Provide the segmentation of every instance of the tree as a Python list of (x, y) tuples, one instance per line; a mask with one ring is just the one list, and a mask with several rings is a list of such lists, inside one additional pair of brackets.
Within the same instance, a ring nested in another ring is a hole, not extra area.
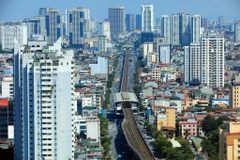
[(195, 156), (194, 155), (188, 142), (189, 141), (187, 141), (181, 137), (176, 137), (176, 140), (181, 144), (181, 148), (179, 148), (179, 149), (183, 155), (184, 159), (185, 160), (190, 160), (194, 159)]
[(209, 115), (208, 115), (203, 119), (202, 124), (202, 129), (206, 134), (211, 132), (217, 129), (218, 127), (217, 122), (214, 117), (213, 117)]
[(219, 126), (223, 125), (223, 121), (229, 121), (230, 119), (226, 116), (222, 116), (218, 118), (217, 121), (217, 125)]
[(178, 149), (174, 148), (168, 148), (167, 150), (167, 154), (166, 159), (169, 160), (184, 160), (184, 158), (182, 154)]
[(170, 130), (169, 132), (168, 130), (166, 137), (172, 139), (174, 135), (175, 131), (176, 130)]
[(166, 137), (165, 137), (161, 134), (159, 134), (156, 139), (155, 142), (155, 143), (157, 147), (161, 154), (162, 153), (164, 156), (165, 158), (167, 154), (167, 149), (170, 148), (172, 148), (172, 143), (169, 141), (168, 141)]
[(186, 129), (184, 133), (185, 139), (188, 139), (188, 137), (190, 134), (188, 129)]
[(147, 73), (149, 73), (150, 69), (148, 68), (144, 68), (142, 71), (142, 72)]
[(217, 159), (217, 155), (218, 153), (216, 145), (215, 147), (211, 140), (207, 139), (204, 139), (201, 144), (203, 149), (203, 151), (207, 152), (208, 153), (208, 157), (212, 160)]

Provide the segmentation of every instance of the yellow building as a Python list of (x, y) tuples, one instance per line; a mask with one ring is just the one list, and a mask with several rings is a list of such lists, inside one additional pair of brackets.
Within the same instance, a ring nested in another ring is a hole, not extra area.
[(219, 133), (219, 160), (239, 160), (240, 158), (240, 122), (224, 122), (223, 127), (224, 128), (220, 128)]
[(158, 130), (167, 129), (171, 130), (175, 129), (176, 119), (176, 109), (172, 107), (164, 107), (160, 109), (162, 110), (157, 114), (157, 126)]
[(231, 87), (230, 88), (230, 96), (229, 94), (230, 102), (230, 107), (233, 108), (240, 108), (240, 77), (235, 77), (235, 81), (233, 82)]

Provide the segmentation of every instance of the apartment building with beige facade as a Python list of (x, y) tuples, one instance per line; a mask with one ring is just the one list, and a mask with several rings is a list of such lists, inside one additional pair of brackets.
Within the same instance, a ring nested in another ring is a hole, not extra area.
[(232, 83), (231, 87), (230, 88), (230, 93), (229, 97), (230, 105), (231, 108), (240, 108), (240, 77), (236, 76), (238, 77), (235, 77), (235, 79)]
[(223, 123), (223, 127), (219, 129), (219, 160), (239, 160), (240, 158), (240, 122), (230, 122), (228, 121)]

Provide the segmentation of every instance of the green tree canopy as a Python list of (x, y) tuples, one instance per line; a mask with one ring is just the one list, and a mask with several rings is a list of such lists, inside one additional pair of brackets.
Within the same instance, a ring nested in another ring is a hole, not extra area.
[(166, 159), (169, 160), (184, 160), (184, 158), (181, 152), (176, 148), (168, 148), (167, 150), (167, 154)]
[(209, 115), (208, 115), (203, 119), (202, 124), (202, 128), (203, 130), (206, 134), (211, 132), (217, 129), (218, 127), (217, 122), (214, 117), (213, 117)]
[(217, 125), (219, 126), (223, 125), (223, 121), (229, 121), (230, 119), (226, 116), (222, 116), (218, 118), (217, 121)]

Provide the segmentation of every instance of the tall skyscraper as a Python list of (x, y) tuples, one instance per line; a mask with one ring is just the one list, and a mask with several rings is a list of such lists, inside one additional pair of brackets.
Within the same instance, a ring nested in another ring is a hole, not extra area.
[(46, 15), (46, 12), (47, 8), (40, 8), (39, 11), (39, 15), (44, 16)]
[(180, 45), (184, 46), (185, 45), (189, 45), (190, 43), (190, 15), (188, 14), (182, 13), (172, 14), (172, 30), (172, 44), (175, 45)]
[(191, 19), (191, 41), (192, 43), (196, 43), (200, 42), (201, 34), (200, 36), (201, 32), (201, 19), (200, 15), (194, 15)]
[(101, 36), (106, 36), (106, 37), (109, 41), (111, 37), (109, 36), (111, 35), (110, 32), (110, 22), (106, 21), (102, 21), (104, 22), (100, 22), (98, 28), (98, 35)]
[(46, 31), (47, 41), (48, 44), (52, 44), (58, 40), (59, 38), (63, 36), (63, 16), (60, 11), (60, 10), (55, 9), (51, 8), (46, 8), (45, 23), (45, 27)]
[(135, 30), (136, 27), (135, 16), (134, 14), (126, 14), (126, 23), (125, 21), (126, 27), (126, 31), (130, 32)]
[(171, 43), (171, 17), (170, 17), (167, 15), (163, 15), (161, 18), (161, 37), (162, 35), (165, 39), (166, 44), (167, 43)]
[(43, 16), (36, 16), (36, 17), (25, 19), (24, 18), (23, 23), (25, 23), (27, 27), (27, 35), (28, 39), (30, 39), (32, 35), (39, 35), (46, 36), (45, 23), (45, 17)]
[(84, 11), (84, 37), (87, 38), (91, 38), (91, 25), (90, 10), (87, 8), (82, 8)]
[(201, 47), (202, 71), (202, 83), (212, 86), (219, 87), (224, 87), (224, 38), (221, 36), (216, 35), (215, 33), (208, 33), (207, 35), (203, 36), (203, 38), (201, 40)]
[(141, 6), (142, 24), (142, 31), (145, 32), (153, 32), (154, 30), (154, 20), (153, 5), (151, 4), (146, 4)]
[(74, 8), (67, 10), (67, 28), (69, 40), (70, 45), (82, 45), (84, 44), (84, 40), (85, 24), (85, 8), (80, 8)]
[(234, 28), (235, 34), (235, 42), (240, 43), (240, 21), (239, 21), (235, 23), (235, 30)]
[(136, 17), (136, 28), (137, 30), (141, 30), (142, 26), (142, 19), (141, 15), (137, 14)]
[(74, 92), (74, 82), (73, 78), (74, 64), (74, 55), (73, 51), (62, 51), (61, 44), (61, 38), (52, 46), (48, 45), (43, 41), (29, 41), (27, 46), (21, 46), (15, 39), (14, 54), (14, 81), (15, 113), (14, 136), (15, 142), (14, 155), (16, 160), (21, 159), (27, 160), (28, 159), (51, 159), (66, 160), (74, 158), (74, 143), (75, 139), (74, 130), (74, 112), (75, 104), (73, 92)]
[(125, 10), (123, 6), (112, 6), (114, 7), (109, 7), (108, 10), (108, 18), (110, 23), (110, 27), (111, 35), (118, 36), (120, 34), (125, 32)]
[(202, 26), (205, 30), (207, 28), (208, 24), (207, 23), (207, 19), (205, 18), (201, 18), (201, 28)]
[(192, 85), (197, 85), (201, 84), (201, 51), (201, 47), (200, 43), (191, 43), (190, 46), (184, 46), (184, 81)]
[(218, 19), (218, 26), (221, 27), (225, 25), (225, 21), (223, 16), (220, 16)]
[(171, 40), (171, 44), (174, 45), (180, 45), (179, 42), (179, 16), (177, 14), (173, 14), (171, 20), (171, 37), (170, 35)]

